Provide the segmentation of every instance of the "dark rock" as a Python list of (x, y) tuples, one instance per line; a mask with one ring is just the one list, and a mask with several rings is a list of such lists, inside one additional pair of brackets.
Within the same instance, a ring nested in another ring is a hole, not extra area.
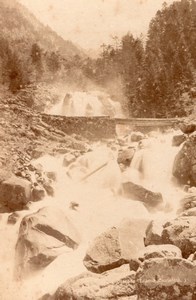
[(136, 274), (136, 289), (139, 300), (171, 300), (190, 299), (194, 300), (196, 295), (196, 266), (190, 262), (184, 259), (180, 258), (153, 258), (155, 259), (145, 260), (141, 267)]
[(196, 132), (196, 123), (194, 122), (183, 122), (179, 124), (179, 127), (182, 132), (186, 134), (190, 134), (194, 132), (195, 130)]
[(184, 184), (189, 184), (192, 186), (196, 186), (196, 135), (193, 135), (185, 142), (182, 148), (176, 156), (174, 161), (173, 170), (173, 175), (178, 179), (179, 183)]
[(156, 193), (149, 190), (148, 190), (140, 185), (136, 184), (132, 182), (126, 182), (122, 184), (124, 195), (132, 199), (141, 201), (148, 209), (152, 208), (161, 207), (161, 206), (163, 203), (163, 199), (161, 193)]
[(186, 140), (186, 136), (182, 134), (177, 135), (173, 136), (172, 142), (172, 146), (174, 146), (178, 147), (179, 146)]
[(24, 179), (17, 177), (13, 175), (13, 176), (6, 180), (0, 183), (0, 203), (5, 209), (5, 211), (10, 211), (21, 210), (25, 208), (27, 204), (31, 199), (31, 183)]
[(8, 218), (7, 223), (10, 224), (14, 225), (18, 220), (20, 217), (19, 213), (15, 212), (11, 214), (8, 216)]
[(45, 196), (45, 191), (42, 187), (38, 186), (34, 187), (33, 186), (32, 193), (32, 201), (34, 201), (34, 202), (42, 200)]
[(80, 275), (67, 281), (60, 287), (59, 287), (54, 296), (53, 300), (64, 300), (62, 299), (71, 300), (84, 300), (91, 299), (95, 300), (118, 299), (127, 300), (135, 294), (135, 272), (130, 272), (129, 267), (127, 266), (121, 266), (121, 267), (104, 273), (100, 275), (98, 274), (93, 274), (89, 272)]
[(138, 249), (144, 249), (143, 239), (147, 222), (141, 219), (135, 219), (130, 221), (126, 221), (117, 227), (113, 227), (100, 235), (94, 240), (92, 244), (87, 251), (86, 255), (84, 259), (84, 264), (88, 270), (97, 273), (101, 273), (108, 270), (116, 268), (124, 264), (128, 264), (131, 259), (138, 259)]
[(53, 197), (54, 195), (54, 189), (50, 183), (49, 182), (45, 182), (44, 180), (43, 185), (43, 186), (47, 193), (47, 195)]
[(129, 267), (131, 271), (135, 271), (136, 272), (140, 266), (141, 265), (141, 261), (138, 259), (131, 259), (129, 262)]
[(117, 161), (119, 164), (123, 164), (129, 166), (135, 153), (135, 148), (127, 148), (127, 149), (119, 151)]
[(145, 137), (143, 133), (139, 132), (132, 132), (131, 135), (131, 141), (134, 142), (138, 142), (142, 140), (143, 138), (144, 140), (144, 136)]
[(30, 215), (24, 217), (21, 222), (20, 227), (18, 239), (16, 246), (16, 276), (25, 274), (26, 271), (31, 270), (37, 270), (46, 266), (52, 262), (58, 255), (68, 250), (68, 248), (72, 249), (76, 249), (80, 242), (80, 237), (76, 229), (71, 222), (61, 210), (52, 206), (53, 207), (46, 207), (41, 209), (37, 212)]

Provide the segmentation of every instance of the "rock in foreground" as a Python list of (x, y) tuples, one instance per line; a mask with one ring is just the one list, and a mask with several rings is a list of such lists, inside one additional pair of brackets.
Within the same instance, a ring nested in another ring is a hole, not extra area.
[(84, 273), (76, 277), (69, 280), (58, 289), (52, 299), (57, 300), (82, 300), (91, 299), (95, 300), (118, 299), (132, 299), (128, 298), (135, 294), (135, 272), (130, 272), (129, 267), (127, 266), (121, 266), (120, 268), (110, 271), (104, 273), (100, 275), (96, 274), (88, 273)]
[(21, 221), (18, 239), (16, 246), (16, 273), (22, 273), (29, 270), (34, 270), (42, 268), (46, 266), (50, 263), (60, 254), (71, 249), (76, 249), (80, 243), (80, 239), (79, 235), (77, 231), (73, 225), (63, 212), (57, 208), (53, 207), (46, 207), (41, 209), (37, 212), (33, 214), (27, 216)]
[(195, 187), (196, 183), (196, 134), (194, 134), (185, 142), (182, 148), (176, 156), (175, 159), (173, 167), (173, 175), (178, 179), (179, 183), (184, 184), (189, 184)]
[(108, 270), (115, 268), (127, 263), (132, 259), (138, 259), (139, 251), (144, 248), (143, 237), (144, 239), (146, 224), (148, 223), (144, 220), (134, 219), (135, 220), (127, 221), (123, 222), (120, 226), (112, 228), (98, 236), (94, 241), (91, 246), (87, 251), (86, 255), (84, 259), (84, 264), (88, 270), (97, 273), (101, 273)]
[(138, 300), (180, 300), (184, 299), (189, 300), (194, 300), (196, 296), (196, 265), (184, 259), (176, 258), (153, 258), (155, 259), (146, 260), (136, 274), (136, 287), (138, 298)]
[(187, 217), (182, 216), (170, 221), (161, 223), (159, 222), (152, 222), (150, 223), (146, 232), (145, 244), (146, 246), (156, 244), (172, 244), (178, 247), (182, 252), (182, 256), (187, 259), (190, 255), (196, 251), (196, 220), (195, 216), (189, 216)]

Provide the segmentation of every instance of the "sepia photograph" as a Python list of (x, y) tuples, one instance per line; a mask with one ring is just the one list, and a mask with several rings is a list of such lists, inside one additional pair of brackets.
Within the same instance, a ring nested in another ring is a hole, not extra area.
[(0, 245), (0, 300), (196, 300), (196, 0), (0, 0)]

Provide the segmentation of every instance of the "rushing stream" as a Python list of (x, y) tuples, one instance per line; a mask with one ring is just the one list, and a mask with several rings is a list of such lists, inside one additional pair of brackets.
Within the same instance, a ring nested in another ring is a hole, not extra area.
[[(146, 220), (165, 218), (175, 214), (182, 192), (172, 179), (171, 171), (174, 158), (179, 148), (171, 146), (171, 140), (174, 133), (164, 134), (155, 133), (153, 137), (149, 137), (144, 141), (144, 146), (136, 151), (130, 167), (126, 171), (122, 173), (117, 162), (117, 154), (119, 146), (111, 148), (102, 143), (92, 144), (92, 151), (85, 154), (77, 159), (71, 166), (63, 167), (63, 154), (55, 157), (48, 156), (44, 156), (33, 163), (42, 164), (44, 171), (52, 171), (56, 173), (57, 177), (55, 185), (55, 197), (46, 197), (42, 201), (31, 203), (28, 210), (20, 212), (21, 216), (15, 225), (8, 225), (7, 220), (8, 214), (1, 215), (0, 224), (0, 233), (4, 240), (1, 245), (0, 252), (1, 266), (0, 279), (1, 300), (36, 300), (45, 293), (53, 293), (66, 279), (79, 274), (86, 270), (83, 264), (83, 259), (87, 248), (92, 239), (108, 228), (117, 224), (126, 218), (133, 219), (142, 218)], [(56, 258), (55, 260), (42, 270), (23, 280), (17, 282), (13, 278), (15, 248), (20, 222), (23, 216), (37, 211), (38, 209), (49, 205), (61, 208), (72, 221), (78, 230), (82, 237), (82, 242), (76, 251), (70, 250)], [(164, 205), (169, 207), (167, 214), (164, 210), (151, 213), (145, 208), (141, 202), (125, 198), (121, 192), (121, 183), (129, 180), (145, 187), (153, 191), (162, 193), (164, 201)], [(81, 100), (83, 108), (77, 105), (78, 109), (74, 108), (76, 99), (74, 97), (68, 102), (67, 115), (80, 112), (87, 107), (89, 99)], [(95, 96), (93, 104), (97, 107), (95, 113), (102, 112), (100, 103)], [(75, 202), (79, 205), (77, 210), (70, 210), (70, 202)], [(95, 173), (88, 177), (93, 171), (103, 165), (105, 166)], [(58, 109), (65, 109), (65, 103), (60, 103)], [(55, 107), (52, 112), (59, 114), (59, 110)], [(75, 110), (70, 111), (70, 107)], [(82, 114), (86, 114), (85, 110)]]

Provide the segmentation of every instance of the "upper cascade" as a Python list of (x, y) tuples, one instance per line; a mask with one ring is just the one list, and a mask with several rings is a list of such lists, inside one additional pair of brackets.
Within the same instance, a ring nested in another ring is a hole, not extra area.
[(98, 91), (92, 91), (90, 92), (75, 92), (67, 93), (64, 98), (58, 103), (51, 108), (45, 111), (46, 113), (54, 115), (69, 116), (84, 116), (88, 117), (95, 116), (102, 116), (119, 117), (123, 117), (122, 107), (120, 103), (111, 99), (108, 94)]

